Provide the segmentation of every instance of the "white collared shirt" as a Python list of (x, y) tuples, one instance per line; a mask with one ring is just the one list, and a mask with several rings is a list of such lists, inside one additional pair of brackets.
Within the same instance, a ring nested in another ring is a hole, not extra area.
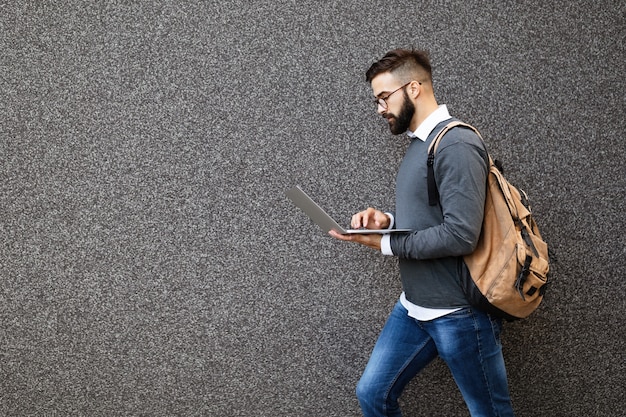
[(415, 132), (407, 131), (407, 134), (411, 137), (416, 137), (424, 142), (432, 132), (437, 125), (442, 122), (451, 118), (446, 105), (441, 105), (424, 120), (418, 127)]
[[(440, 105), (437, 109), (428, 116), (418, 127), (415, 132), (407, 131), (407, 133), (410, 137), (419, 139), (424, 142), (432, 132), (437, 125), (442, 122), (451, 118), (446, 105)], [(428, 321), (451, 313), (460, 309), (459, 308), (445, 309), (435, 309), (422, 307), (414, 304), (407, 300), (404, 291), (400, 297), (400, 301), (404, 307), (408, 310), (408, 315), (411, 317), (421, 321)], [(390, 244), (390, 235), (386, 234), (382, 236), (381, 247), (381, 252), (385, 255), (394, 255)], [(394, 224), (394, 218), (390, 213), (386, 213), (391, 217), (390, 229)]]

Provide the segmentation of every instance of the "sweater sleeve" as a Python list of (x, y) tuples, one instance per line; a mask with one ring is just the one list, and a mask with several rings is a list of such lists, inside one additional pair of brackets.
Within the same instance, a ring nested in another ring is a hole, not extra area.
[(453, 256), (461, 256), (471, 253), (476, 246), (481, 232), (486, 191), (487, 171), (486, 153), (479, 144), (457, 141), (438, 149), (435, 158), (435, 178), (440, 196), (440, 208), (443, 218), (442, 223), (408, 234), (395, 234), (390, 237), (391, 248), (394, 254), (402, 258), (421, 260)]

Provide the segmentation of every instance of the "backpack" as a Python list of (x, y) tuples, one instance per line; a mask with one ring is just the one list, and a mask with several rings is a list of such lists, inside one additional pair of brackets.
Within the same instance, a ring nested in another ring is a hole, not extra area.
[[(481, 234), (476, 248), (473, 253), (463, 256), (461, 264), (461, 283), (470, 304), (493, 315), (510, 320), (525, 318), (535, 310), (543, 299), (547, 286), (547, 275), (549, 270), (548, 245), (542, 238), (532, 216), (526, 193), (512, 186), (503, 176), (501, 166), (489, 156), (489, 167), (483, 224)], [(442, 137), (451, 129), (458, 126), (471, 129), (482, 139), (480, 133), (473, 127), (459, 121), (452, 121), (440, 131), (428, 148), (427, 176), (429, 200), (429, 205), (438, 205), (439, 195), (434, 178), (434, 162), (435, 152)]]

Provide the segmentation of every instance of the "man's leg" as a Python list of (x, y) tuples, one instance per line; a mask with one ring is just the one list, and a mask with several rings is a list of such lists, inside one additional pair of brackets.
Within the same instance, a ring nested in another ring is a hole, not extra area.
[(365, 417), (400, 417), (401, 413), (398, 404), (398, 399), (407, 383), (429, 363), (437, 356), (435, 345), (429, 335), (423, 331), (417, 321), (409, 317), (405, 308), (398, 302), (392, 311), (377, 341), (365, 370), (357, 386), (357, 394), (363, 413)]
[(509, 417), (513, 415), (500, 339), (501, 321), (475, 309), (467, 308), (435, 320), (431, 322), (422, 323), (434, 340), (441, 357), (447, 364), (463, 396), (472, 416)]

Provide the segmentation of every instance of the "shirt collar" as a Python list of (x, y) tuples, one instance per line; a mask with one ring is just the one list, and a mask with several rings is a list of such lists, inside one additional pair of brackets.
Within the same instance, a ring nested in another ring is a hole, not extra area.
[(412, 138), (417, 138), (425, 142), (429, 135), (437, 125), (443, 121), (450, 119), (451, 117), (445, 104), (441, 105), (424, 120), (418, 127), (415, 132), (407, 131), (407, 134)]

